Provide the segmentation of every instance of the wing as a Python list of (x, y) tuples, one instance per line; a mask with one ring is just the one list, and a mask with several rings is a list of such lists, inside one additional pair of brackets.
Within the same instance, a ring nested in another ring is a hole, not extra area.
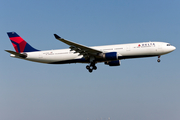
[(102, 51), (91, 48), (83, 45), (72, 42), (68, 40), (66, 40), (62, 38), (55, 34), (54, 33), (55, 38), (61, 41), (62, 42), (63, 42), (71, 47), (68, 47), (72, 50), (70, 51), (75, 51), (75, 53), (79, 53), (79, 55), (82, 55), (86, 58), (91, 56), (96, 57), (98, 57), (99, 54), (103, 52)]

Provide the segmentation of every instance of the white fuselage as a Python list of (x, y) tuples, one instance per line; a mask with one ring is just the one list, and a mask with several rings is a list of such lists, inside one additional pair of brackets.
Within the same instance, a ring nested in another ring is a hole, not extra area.
[[(176, 48), (168, 43), (162, 42), (142, 42), (144, 43), (139, 43), (125, 44), (111, 45), (101, 46), (89, 47), (98, 50), (103, 51), (103, 53), (113, 52), (117, 52), (119, 61), (121, 59), (133, 58), (144, 57), (158, 56), (166, 54), (175, 50)], [(74, 51), (70, 51), (70, 49), (59, 49), (57, 50), (38, 51), (34, 52), (26, 52), (27, 56), (28, 57), (24, 58), (26, 60), (43, 63), (53, 63), (57, 64), (72, 63), (87, 63), (90, 61), (85, 61), (87, 60), (83, 59), (83, 56), (78, 53), (74, 53)], [(99, 61), (95, 61), (98, 62), (104, 62), (108, 60), (101, 60)], [(12, 57), (16, 57), (15, 55), (11, 55)]]

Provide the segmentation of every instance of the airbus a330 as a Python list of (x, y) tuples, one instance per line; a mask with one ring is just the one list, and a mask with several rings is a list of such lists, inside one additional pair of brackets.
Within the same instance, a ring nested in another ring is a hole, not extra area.
[(157, 56), (158, 58), (157, 62), (160, 62), (160, 56), (171, 52), (175, 50), (176, 48), (169, 43), (163, 42), (144, 42), (140, 43), (122, 44), (110, 45), (100, 46), (88, 47), (62, 38), (55, 34), (54, 35), (56, 39), (68, 45), (69, 47), (68, 49), (64, 49), (50, 50), (42, 51), (34, 48), (23, 39), (15, 32), (9, 32), (7, 33), (14, 47), (15, 51), (8, 50), (4, 50), (10, 53), (11, 53), (10, 57), (18, 58), (30, 61), (49, 64), (57, 64), (78, 63), (87, 63), (86, 69), (90, 72), (97, 69), (96, 64), (102, 62), (106, 63), (105, 64), (105, 65), (114, 66), (118, 66), (121, 64), (121, 60), (124, 59), (134, 58), (151, 57)]

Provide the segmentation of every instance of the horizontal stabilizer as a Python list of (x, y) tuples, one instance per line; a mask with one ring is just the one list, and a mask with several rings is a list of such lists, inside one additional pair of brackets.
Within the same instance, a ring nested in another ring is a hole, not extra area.
[(22, 58), (26, 58), (28, 56), (24, 53), (19, 53), (9, 50), (5, 50), (5, 51), (10, 53), (14, 55)]

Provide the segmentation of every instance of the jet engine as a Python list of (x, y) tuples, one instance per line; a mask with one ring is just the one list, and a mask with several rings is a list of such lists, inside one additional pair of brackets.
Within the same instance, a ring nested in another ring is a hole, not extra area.
[(120, 66), (121, 63), (120, 60), (115, 60), (117, 61), (109, 61), (103, 63), (110, 66)]
[(118, 55), (117, 52), (111, 52), (107, 53), (102, 53), (98, 56), (100, 56), (105, 59), (108, 60), (117, 60), (118, 59)]

